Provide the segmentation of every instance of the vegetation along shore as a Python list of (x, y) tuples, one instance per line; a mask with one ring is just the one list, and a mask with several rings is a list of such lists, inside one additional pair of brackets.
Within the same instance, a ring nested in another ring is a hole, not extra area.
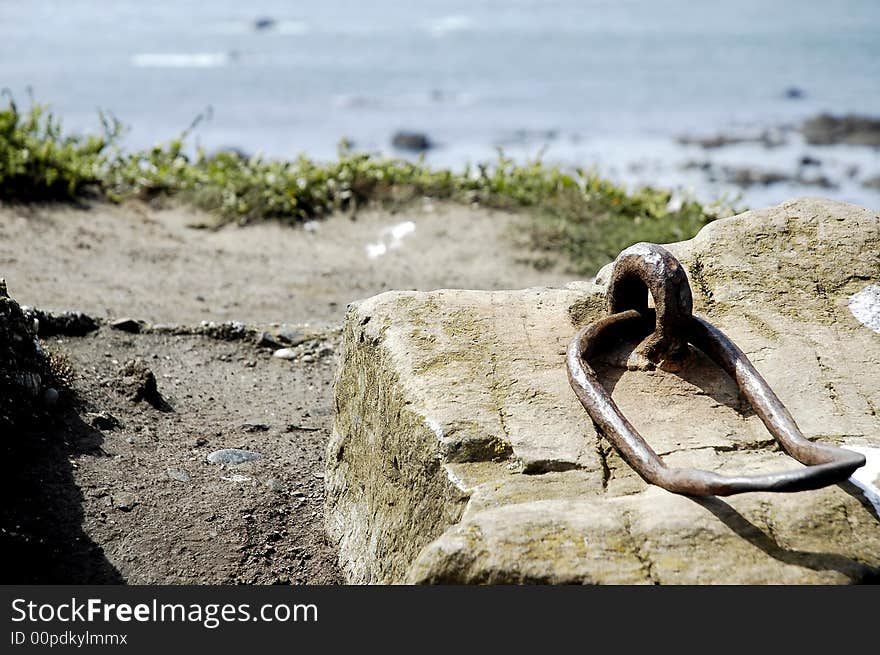
[(705, 205), (665, 190), (647, 187), (631, 191), (607, 181), (589, 169), (565, 170), (538, 160), (521, 166), (501, 155), (494, 163), (472, 166), (460, 172), (431, 169), (424, 164), (351, 151), (343, 141), (335, 162), (316, 162), (303, 156), (291, 161), (248, 157), (232, 150), (209, 153), (186, 144), (194, 126), (162, 145), (129, 153), (119, 145), (124, 131), (120, 121), (101, 115), (102, 131), (91, 134), (69, 134), (63, 130), (61, 120), (40, 104), (23, 111), (11, 99), (0, 113), (0, 200), (11, 202), (77, 201), (94, 198), (115, 202), (133, 198), (151, 201), (178, 200), (211, 213), (213, 227), (232, 222), (243, 224), (271, 219), (296, 225), (337, 212), (355, 212), (367, 206), (397, 207), (426, 198), (511, 210), (525, 210), (533, 219), (525, 227), (525, 239), (538, 256), (534, 262), (552, 261), (561, 256), (574, 273), (591, 273), (629, 243), (640, 241), (668, 242), (689, 238), (710, 220), (730, 212), (729, 208)]

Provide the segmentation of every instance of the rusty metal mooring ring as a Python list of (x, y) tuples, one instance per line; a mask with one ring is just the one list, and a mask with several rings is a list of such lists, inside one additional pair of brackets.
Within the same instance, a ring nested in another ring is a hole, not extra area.
[[(615, 261), (607, 292), (609, 316), (585, 327), (572, 340), (567, 351), (567, 367), (570, 384), (597, 427), (644, 480), (673, 492), (690, 495), (727, 495), (755, 491), (794, 492), (819, 488), (845, 480), (866, 461), (864, 455), (825, 444), (811, 442), (804, 437), (791, 415), (741, 350), (719, 330), (703, 319), (693, 316), (691, 291), (681, 264), (665, 249), (655, 244), (639, 243), (623, 251)], [(623, 415), (588, 363), (592, 355), (626, 336), (637, 338), (646, 336), (635, 350), (654, 364), (682, 358), (687, 352), (689, 343), (697, 347), (725, 371), (736, 383), (770, 433), (790, 456), (808, 466), (802, 469), (754, 476), (726, 476), (699, 469), (668, 467)], [(655, 309), (648, 308), (648, 291), (654, 299)]]

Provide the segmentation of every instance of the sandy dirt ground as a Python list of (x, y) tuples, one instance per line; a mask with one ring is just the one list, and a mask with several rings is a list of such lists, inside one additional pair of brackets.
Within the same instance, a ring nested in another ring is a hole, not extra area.
[[(23, 304), (53, 311), (83, 311), (102, 321), (102, 328), (88, 335), (46, 337), (46, 346), (69, 357), (75, 371), (72, 392), (64, 392), (48, 423), (2, 440), (7, 465), (0, 522), (7, 564), (3, 582), (122, 583), (227, 583), (288, 584), (341, 582), (334, 550), (323, 531), (323, 456), (332, 416), (337, 330), (349, 302), (390, 289), (474, 288), (495, 289), (564, 284), (571, 278), (561, 271), (536, 271), (515, 241), (516, 215), (453, 205), (424, 204), (402, 212), (368, 211), (353, 217), (338, 215), (302, 229), (271, 223), (212, 231), (193, 227), (210, 219), (185, 208), (156, 209), (135, 203), (122, 205), (0, 207), (0, 277), (6, 278), (11, 296)], [(111, 328), (110, 322), (125, 316), (152, 324), (178, 324), (192, 332), (203, 321), (240, 321), (260, 329), (284, 323), (318, 336), (296, 347), (293, 359), (280, 359), (253, 338), (223, 340), (199, 334), (173, 334), (147, 329), (135, 334)], [(121, 368), (139, 358), (154, 375), (163, 402), (132, 401), (121, 381)], [(236, 465), (209, 463), (208, 454), (228, 447), (259, 453), (261, 458)]]

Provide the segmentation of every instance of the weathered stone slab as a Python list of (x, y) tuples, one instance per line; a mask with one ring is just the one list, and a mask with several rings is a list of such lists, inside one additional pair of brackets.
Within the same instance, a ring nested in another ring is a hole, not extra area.
[[(870, 494), (870, 480), (795, 494), (752, 493), (725, 499), (680, 497), (644, 483), (597, 432), (567, 383), (563, 351), (579, 326), (603, 316), (606, 267), (593, 283), (574, 283), (567, 288), (498, 292), (463, 291), (391, 292), (361, 302), (349, 310), (336, 385), (336, 415), (327, 457), (327, 528), (339, 543), (341, 563), (350, 582), (747, 583), (833, 583), (875, 580), (880, 573), (880, 497)], [(688, 271), (698, 313), (722, 329), (745, 351), (795, 417), (807, 437), (861, 449), (875, 468), (880, 452), (880, 334), (850, 309), (849, 298), (880, 282), (880, 215), (860, 207), (820, 200), (801, 200), (712, 223), (692, 240), (669, 246)], [(605, 365), (599, 372), (622, 410), (668, 463), (742, 474), (801, 466), (782, 453), (726, 375), (695, 350), (680, 371), (629, 371)]]

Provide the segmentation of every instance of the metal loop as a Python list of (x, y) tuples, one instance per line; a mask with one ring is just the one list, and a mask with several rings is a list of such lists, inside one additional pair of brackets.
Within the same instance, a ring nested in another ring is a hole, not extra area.
[[(728, 495), (752, 491), (793, 492), (819, 488), (843, 481), (866, 462), (863, 455), (825, 444), (811, 442), (804, 437), (791, 415), (741, 350), (719, 330), (703, 319), (692, 316), (692, 295), (681, 264), (668, 251), (654, 244), (638, 244), (621, 253), (615, 262), (608, 293), (609, 316), (583, 328), (570, 343), (567, 353), (568, 377), (573, 390), (599, 430), (644, 480), (673, 492), (691, 495)], [(603, 386), (589, 363), (591, 357), (625, 335), (638, 338), (648, 335), (639, 347), (650, 360), (679, 357), (686, 352), (689, 343), (698, 348), (723, 369), (734, 380), (761, 420), (786, 453), (808, 467), (802, 469), (755, 476), (725, 476), (704, 470), (668, 467), (625, 417)], [(653, 295), (656, 310), (648, 309), (646, 288)]]
[(656, 313), (656, 329), (635, 350), (655, 364), (664, 359), (677, 359), (687, 353), (687, 343), (684, 336), (692, 315), (692, 296), (685, 272), (674, 256), (665, 249), (655, 244), (638, 243), (621, 252), (615, 261), (607, 294), (609, 315), (632, 309), (642, 312), (648, 308), (648, 292), (653, 297)]

